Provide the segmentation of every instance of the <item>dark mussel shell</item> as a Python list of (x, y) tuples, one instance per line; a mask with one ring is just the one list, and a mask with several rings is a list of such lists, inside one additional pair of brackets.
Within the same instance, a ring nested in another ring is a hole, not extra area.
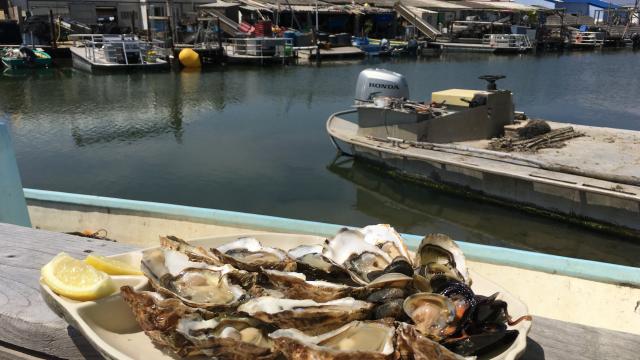
[(505, 324), (509, 319), (507, 311), (507, 303), (501, 300), (496, 299), (498, 292), (488, 297), (477, 295), (475, 296), (476, 304), (475, 308), (471, 315), (471, 320), (475, 325), (490, 324)]
[(388, 301), (383, 304), (377, 306), (374, 311), (374, 318), (377, 319), (392, 318), (395, 320), (403, 320), (406, 316), (404, 312), (403, 305), (404, 299), (400, 298), (398, 299), (393, 299)]
[(376, 291), (372, 293), (367, 297), (366, 301), (373, 303), (382, 304), (390, 300), (395, 299), (404, 299), (406, 295), (406, 291), (404, 289), (387, 287)]
[(460, 339), (446, 340), (442, 344), (455, 353), (465, 356), (481, 356), (492, 352), (499, 353), (504, 351), (515, 341), (519, 334), (519, 330), (505, 330), (507, 331), (490, 332), (468, 336)]

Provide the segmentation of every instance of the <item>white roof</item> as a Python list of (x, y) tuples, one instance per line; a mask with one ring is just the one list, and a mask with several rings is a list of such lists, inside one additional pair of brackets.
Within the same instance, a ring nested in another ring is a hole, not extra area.
[(477, 4), (484, 7), (491, 8), (511, 10), (528, 11), (533, 11), (537, 8), (527, 5), (521, 4), (515, 2), (509, 1), (467, 1), (471, 3)]

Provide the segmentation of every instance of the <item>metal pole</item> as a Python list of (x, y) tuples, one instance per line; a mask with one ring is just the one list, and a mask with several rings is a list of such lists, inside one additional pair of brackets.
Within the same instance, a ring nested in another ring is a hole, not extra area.
[(7, 124), (4, 122), (0, 121), (0, 175), (0, 200), (0, 222), (13, 224), (27, 227), (31, 227), (30, 220), (15, 156)]

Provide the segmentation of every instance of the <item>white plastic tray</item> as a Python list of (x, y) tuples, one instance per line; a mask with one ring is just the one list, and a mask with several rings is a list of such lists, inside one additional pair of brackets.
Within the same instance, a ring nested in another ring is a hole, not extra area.
[[(176, 358), (156, 347), (139, 327), (128, 305), (124, 302), (119, 293), (94, 301), (78, 302), (57, 295), (45, 284), (41, 282), (42, 296), (52, 310), (84, 335), (97, 351), (108, 359), (126, 360), (141, 359), (174, 359)], [(473, 283), (472, 288), (477, 294), (488, 295), (499, 292), (499, 298), (507, 302), (510, 315), (516, 318), (527, 314), (528, 310), (525, 304), (500, 286), (470, 270)], [(252, 236), (267, 246), (277, 247), (286, 250), (302, 244), (319, 244), (325, 239), (317, 236), (290, 234), (248, 234), (243, 236)], [(519, 336), (509, 348), (489, 358), (497, 360), (510, 360), (518, 358), (525, 351), (527, 335), (531, 326), (531, 321), (523, 321), (512, 328), (519, 331)], [(113, 276), (118, 286), (129, 285), (138, 290), (146, 289), (148, 285), (145, 276)], [(203, 238), (191, 241), (192, 244), (208, 247), (214, 247), (237, 239), (240, 235)], [(111, 257), (139, 266), (142, 254), (141, 250)]]

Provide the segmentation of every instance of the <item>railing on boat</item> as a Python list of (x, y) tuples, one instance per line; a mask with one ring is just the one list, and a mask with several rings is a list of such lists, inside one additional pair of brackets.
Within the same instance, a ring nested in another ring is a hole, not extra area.
[(571, 45), (584, 46), (600, 46), (604, 44), (604, 33), (600, 32), (577, 31), (573, 31), (570, 40)]
[(281, 60), (284, 64), (285, 60), (293, 56), (293, 39), (287, 38), (270, 38), (264, 37), (262, 38), (230, 38), (225, 46), (226, 55), (232, 58), (245, 58), (249, 59), (253, 58), (261, 61), (268, 60)]
[(483, 44), (488, 45), (495, 48), (510, 48), (529, 49), (533, 48), (531, 42), (528, 36), (523, 34), (485, 34), (483, 37)]
[[(137, 36), (124, 34), (118, 35), (92, 34), (73, 34), (68, 36), (73, 42), (74, 47), (78, 46), (77, 42), (80, 42), (85, 51), (85, 57), (92, 62), (96, 62), (96, 52), (102, 55), (105, 62), (114, 64), (124, 62), (125, 65), (141, 64), (152, 64), (157, 62), (157, 53), (153, 42), (140, 41)], [(137, 54), (137, 58), (135, 62), (131, 62), (128, 55)]]

